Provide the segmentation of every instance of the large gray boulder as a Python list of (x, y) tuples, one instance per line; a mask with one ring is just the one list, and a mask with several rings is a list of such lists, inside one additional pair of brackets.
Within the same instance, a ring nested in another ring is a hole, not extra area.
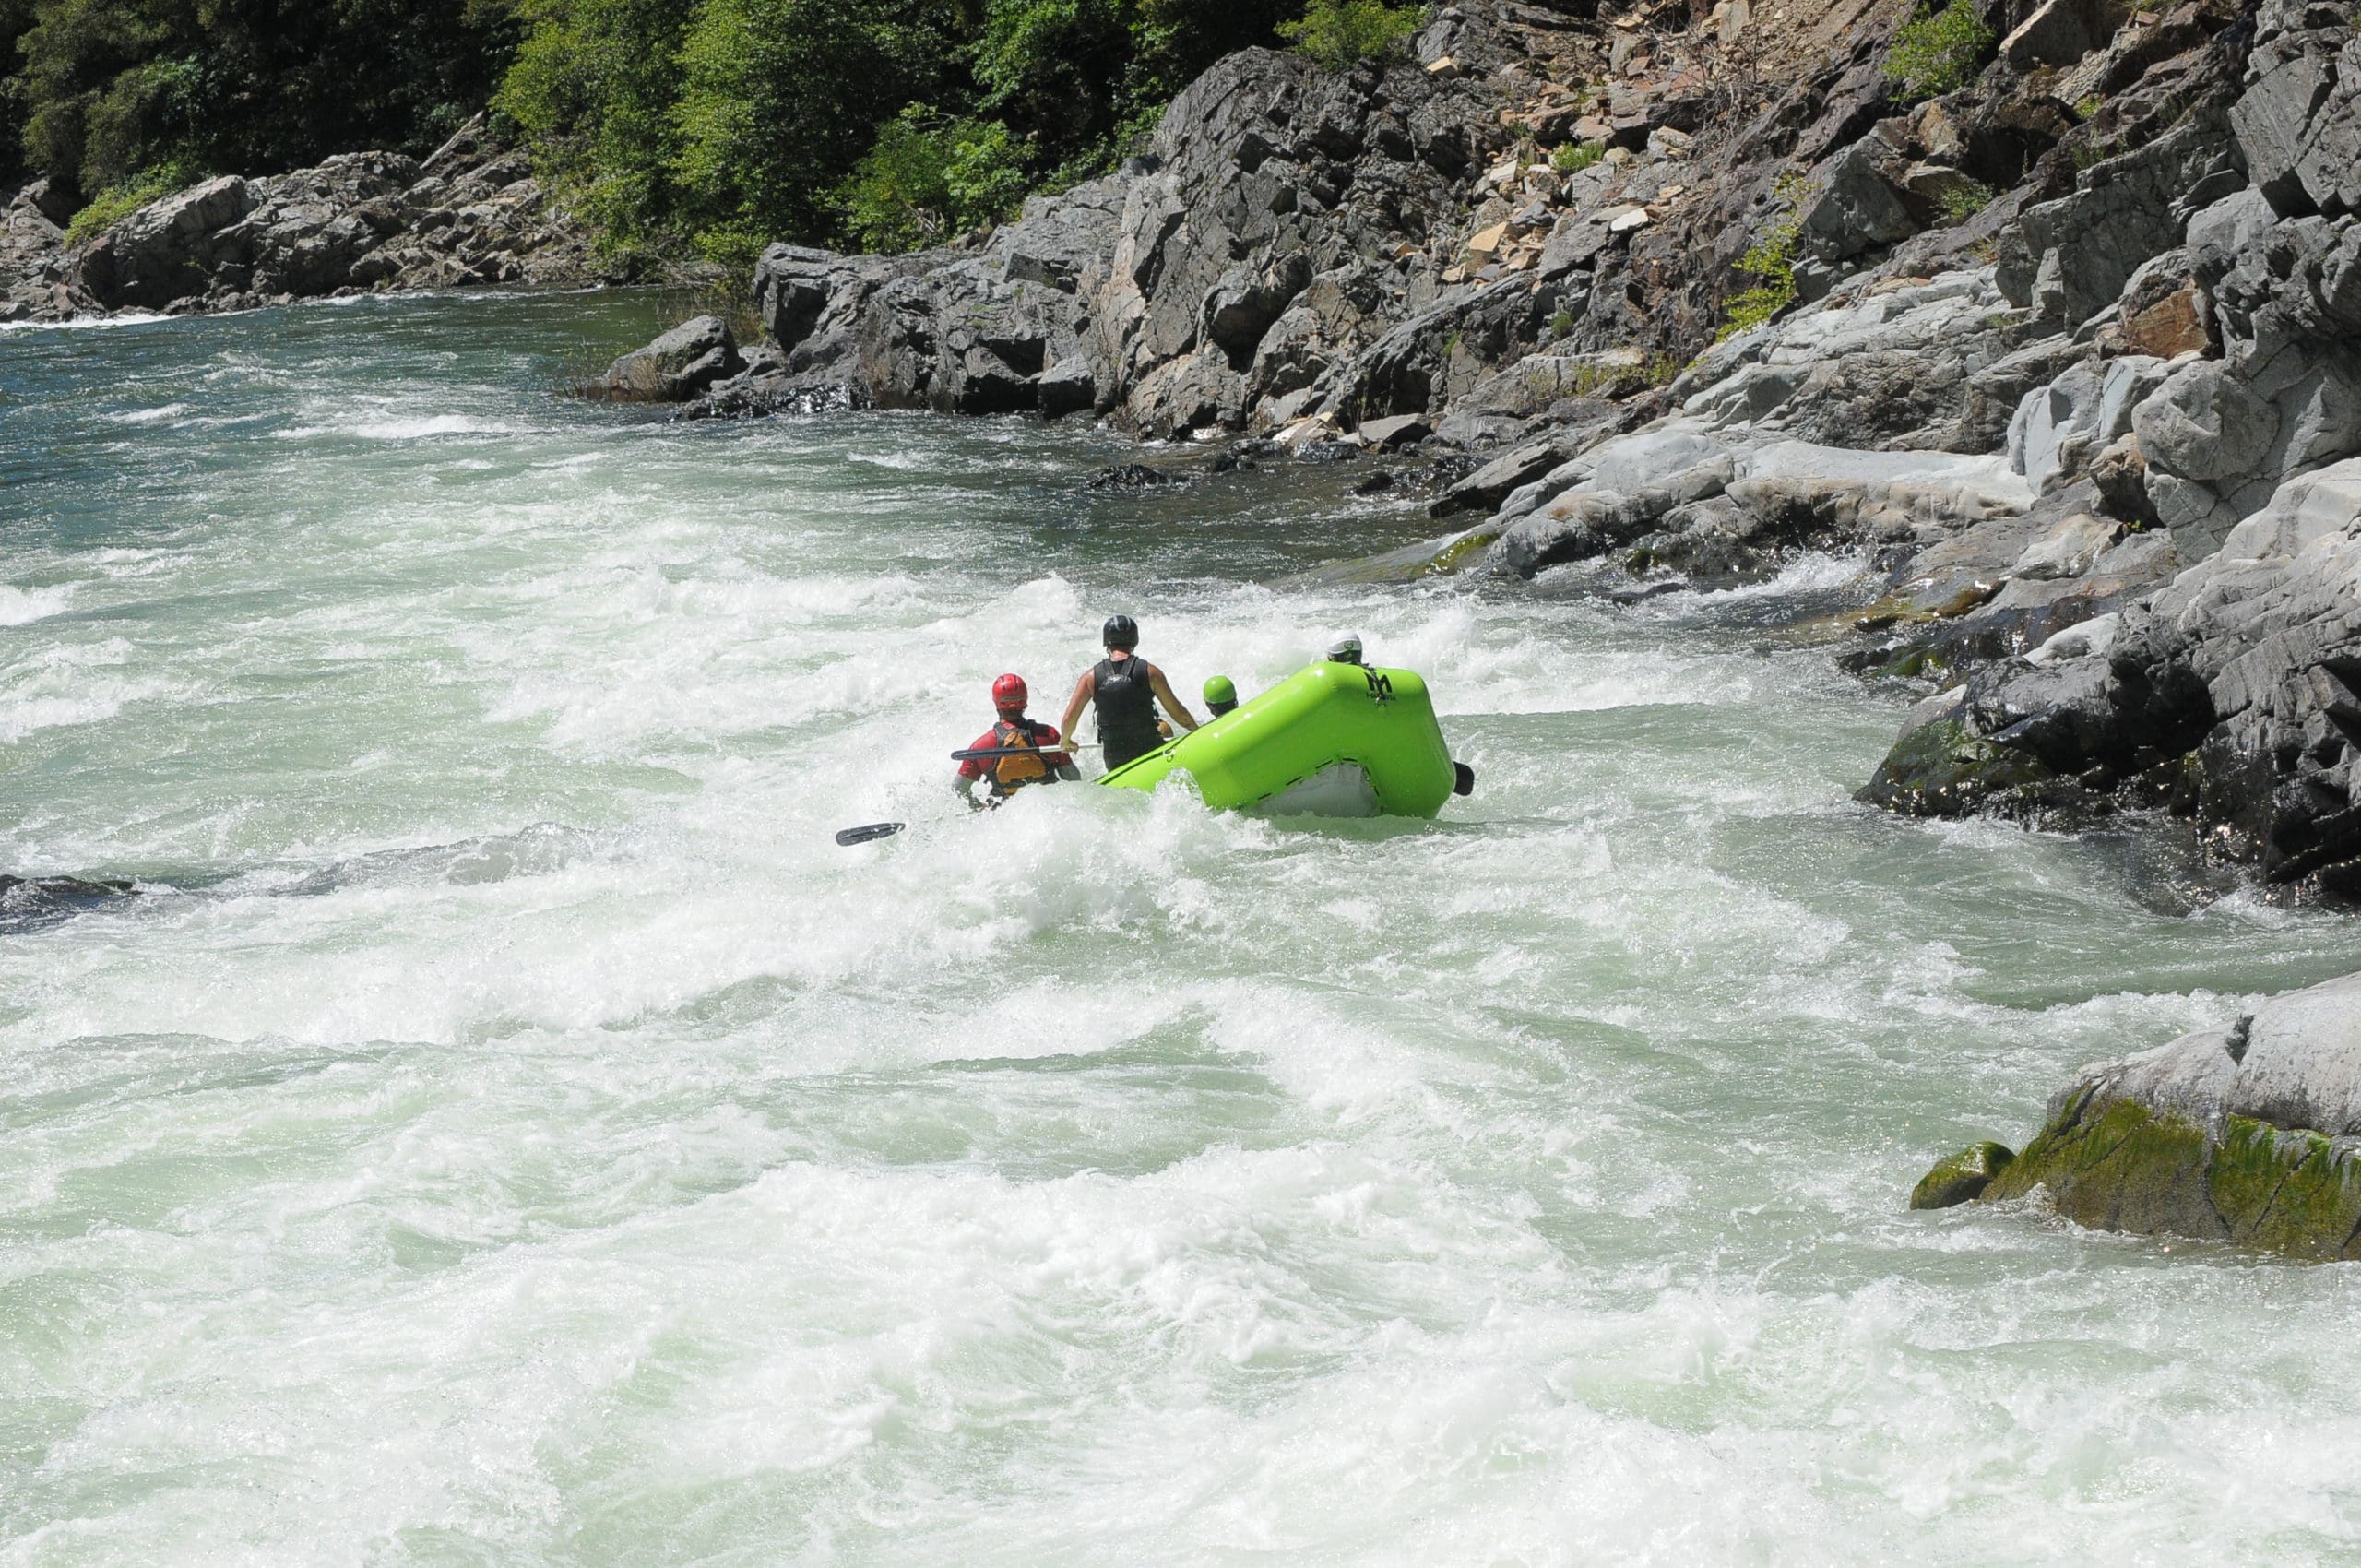
[(218, 266), (230, 259), (243, 264), (248, 252), (243, 237), (229, 232), (256, 207), (259, 194), (248, 180), (231, 174), (209, 180), (141, 208), (101, 234), (78, 260), (79, 283), (108, 307), (160, 309), (178, 298), (202, 291)]
[[(2222, 226), (2196, 249), (2195, 272), (2222, 346), (2222, 359), (2183, 364), (2135, 410), (2131, 422), (2146, 463), (2144, 484), (2149, 504), (2192, 559), (2208, 554), (2230, 527), (2267, 503), (2284, 480), (2361, 450), (2361, 218), (2307, 217), (2255, 227), (2240, 222)], [(2214, 241), (2235, 239), (2246, 235), (2232, 250)]]
[(1811, 191), (1798, 217), (1797, 249), (1802, 256), (1834, 267), (1909, 237), (1919, 229), (1901, 191), (1902, 160), (1881, 141), (1871, 136), (1857, 141), (1825, 163), (1813, 178)]
[(1988, 267), (1946, 272), (1927, 281), (1834, 302), (1731, 340), (1702, 355), (1669, 388), (1686, 414), (1722, 427), (1788, 435), (1821, 445), (1980, 452), (1999, 446), (2028, 385), (2055, 375), (2058, 360), (2084, 357), (2089, 350), (2061, 338), (2045, 345), (2025, 344), (2021, 321), (2011, 319)]
[(695, 316), (663, 334), (644, 348), (617, 359), (596, 384), (599, 394), (616, 399), (674, 402), (688, 400), (745, 368), (730, 324), (716, 315)]
[(2011, 303), (2030, 306), (2053, 325), (2071, 328), (2114, 303), (2141, 265), (2180, 244), (2192, 217), (2247, 184), (2225, 105), (2209, 102), (2190, 112), (2163, 135), (2080, 172), (2071, 194), (2029, 206), (2002, 235), (1998, 283)]
[[(2361, 457), (2283, 481), (2267, 505), (2236, 526), (2213, 554), (2182, 571), (2168, 584), (2119, 605), (2120, 624), (2104, 648), (2045, 669), (2007, 659), (1975, 677), (1947, 752), (1980, 759), (1992, 787), (1940, 802), (1947, 810), (1980, 809), (2013, 793), (2039, 804), (2051, 777), (2077, 778), (2096, 789), (2149, 778), (2201, 824), (2213, 850), (2254, 863), (2267, 886), (2361, 896)], [(1922, 736), (1900, 740), (1880, 777), (1947, 766)], [(2133, 536), (2111, 547), (2093, 565), (2094, 576), (2113, 555), (2154, 536)]]
[(2225, 1241), (2319, 1260), (2361, 1256), (2361, 974), (2285, 994), (2149, 1051), (2084, 1068), (2050, 1100), (2047, 1123), (2020, 1155), (2003, 1163), (1979, 1194), (1994, 1203), (2043, 1192), (2060, 1215), (2095, 1228)]

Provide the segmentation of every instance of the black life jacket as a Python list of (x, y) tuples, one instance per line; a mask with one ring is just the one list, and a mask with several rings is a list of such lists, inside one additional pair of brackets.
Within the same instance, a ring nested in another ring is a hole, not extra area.
[[(996, 758), (988, 776), (995, 797), (1005, 797), (1026, 784), (1060, 781), (1058, 774), (1048, 766), (1046, 759), (1037, 754)], [(996, 722), (992, 732), (994, 748), (1049, 748), (1049, 727), (1030, 720), (1014, 721), (1003, 719)]]
[(1136, 756), (1163, 743), (1154, 713), (1155, 699), (1147, 662), (1135, 652), (1120, 663), (1105, 659), (1094, 667), (1092, 685), (1098, 737), (1107, 749), (1109, 767), (1118, 766), (1116, 759)]

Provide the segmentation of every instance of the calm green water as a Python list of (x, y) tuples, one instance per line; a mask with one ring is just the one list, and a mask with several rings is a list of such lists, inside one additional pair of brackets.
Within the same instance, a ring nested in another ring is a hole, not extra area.
[[(1852, 805), (1899, 715), (1807, 650), (1756, 652), (1761, 625), (1845, 576), (1821, 564), (1769, 592), (1617, 610), (1572, 599), (1247, 586), (1427, 531), (1414, 507), (1347, 498), (1349, 469), (1255, 474), (1142, 499), (1081, 488), (1128, 449), (1083, 431), (896, 417), (673, 427), (558, 398), (566, 367), (646, 339), (645, 300), (420, 300), (0, 337), (0, 868), (138, 878), (149, 891), (113, 909), (0, 933), (0, 1563), (1691, 1564), (2352, 1562), (2361, 1551), (2356, 1273), (2075, 1231), (2032, 1211), (1902, 1212), (1926, 1163), (1975, 1136), (2022, 1138), (2067, 1070), (2227, 1015), (2238, 998), (2361, 968), (2361, 926), (2233, 899), (2178, 914), (2120, 849), (1991, 826), (1906, 825)], [(945, 786), (1002, 669), (1060, 691), (1121, 607), (1185, 691), (1220, 671), (1254, 689), (1347, 630), (1430, 677), (1481, 787), (1433, 826), (1283, 827), (1086, 789), (970, 820)], [(885, 815), (911, 831), (851, 851), (831, 831)]]

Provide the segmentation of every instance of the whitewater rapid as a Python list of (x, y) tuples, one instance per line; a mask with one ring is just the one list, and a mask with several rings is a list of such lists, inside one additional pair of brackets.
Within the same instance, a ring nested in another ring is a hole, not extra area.
[[(2361, 929), (2237, 896), (2199, 904), (2136, 842), (1894, 820), (1853, 804), (1905, 700), (1858, 687), (1782, 623), (1844, 601), (1850, 566), (1809, 562), (1770, 589), (1619, 607), (1575, 594), (1259, 586), (1430, 531), (1415, 503), (1350, 498), (1359, 469), (1281, 469), (1137, 495), (1084, 484), (1131, 449), (1086, 429), (886, 415), (684, 426), (563, 398), (567, 371), (646, 339), (659, 305), (627, 296), (396, 301), (0, 339), (0, 872), (130, 878), (140, 894), (69, 919), (0, 925), (0, 1563), (1444, 1563), (2334, 1562), (2361, 1556), (2355, 1271), (2079, 1231), (2029, 1209), (1902, 1210), (1928, 1162), (1975, 1137), (2023, 1138), (2068, 1070), (2225, 1016), (2246, 997), (2361, 968)], [(1251, 694), (1347, 631), (1427, 677), (1479, 789), (1434, 824), (1274, 825), (1095, 789), (1041, 791), (979, 819), (952, 798), (946, 753), (982, 730), (993, 674), (1062, 692), (1120, 608), (1185, 694), (1221, 672)], [(882, 817), (909, 831), (850, 850), (832, 831)]]

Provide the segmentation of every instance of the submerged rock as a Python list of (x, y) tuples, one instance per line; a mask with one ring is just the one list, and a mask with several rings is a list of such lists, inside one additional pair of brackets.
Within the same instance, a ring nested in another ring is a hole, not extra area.
[(1087, 488), (1095, 490), (1135, 491), (1155, 488), (1181, 482), (1179, 477), (1139, 462), (1107, 467), (1097, 473), (1087, 481)]
[(124, 881), (59, 876), (26, 877), (0, 873), (0, 930), (30, 930), (53, 923), (74, 914), (101, 908), (137, 895), (136, 885)]
[(1908, 1204), (1912, 1210), (1941, 1209), (1966, 1203), (1981, 1195), (1992, 1181), (2016, 1158), (2014, 1152), (1998, 1142), (1986, 1141), (1975, 1144), (1936, 1163), (1915, 1186)]

